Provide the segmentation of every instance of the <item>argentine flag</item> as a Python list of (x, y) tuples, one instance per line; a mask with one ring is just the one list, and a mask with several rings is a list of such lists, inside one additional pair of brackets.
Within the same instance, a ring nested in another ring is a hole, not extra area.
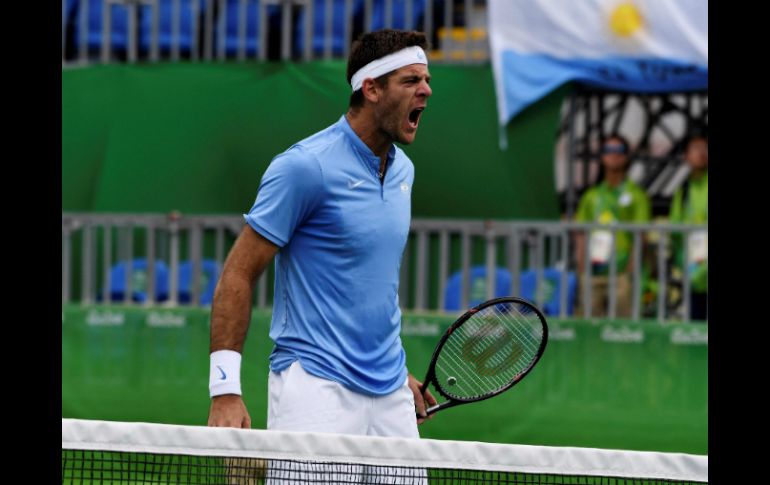
[(500, 126), (504, 125), (526, 107), (568, 81), (578, 81), (602, 89), (636, 92), (677, 92), (708, 89), (708, 2), (702, 0), (488, 0), (489, 34)]

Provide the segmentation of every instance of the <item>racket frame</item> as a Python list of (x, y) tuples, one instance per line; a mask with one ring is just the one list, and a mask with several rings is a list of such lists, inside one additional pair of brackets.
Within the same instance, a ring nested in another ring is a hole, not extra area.
[[(440, 395), (448, 400), (426, 409), (428, 416), (440, 410), (463, 404), (485, 400), (505, 392), (523, 379), (539, 361), (545, 350), (548, 339), (548, 328), (546, 319), (541, 310), (531, 302), (519, 297), (510, 296), (488, 300), (473, 307), (460, 316), (444, 333), (435, 348), (424, 380), (420, 390), (422, 396), (431, 382)], [(542, 324), (543, 336), (536, 355), (525, 369), (507, 384), (499, 389), (483, 395), (467, 398), (452, 397), (446, 394), (437, 379), (435, 369), (436, 362), (444, 345), (453, 332), (459, 328), (478, 312), (483, 309), (501, 303), (515, 303), (528, 306), (535, 312)]]

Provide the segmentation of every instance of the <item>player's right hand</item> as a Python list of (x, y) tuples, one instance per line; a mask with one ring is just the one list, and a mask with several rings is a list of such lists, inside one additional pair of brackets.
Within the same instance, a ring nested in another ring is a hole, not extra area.
[(245, 405), (240, 395), (229, 394), (217, 396), (212, 398), (208, 421), (208, 426), (216, 427), (251, 428), (251, 420)]

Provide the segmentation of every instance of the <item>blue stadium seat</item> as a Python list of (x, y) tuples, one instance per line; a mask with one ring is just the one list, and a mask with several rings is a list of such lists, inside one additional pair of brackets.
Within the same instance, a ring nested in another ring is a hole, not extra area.
[[(215, 21), (215, 37), (214, 56), (219, 52), (223, 41), (225, 50), (227, 56), (235, 56), (238, 52), (240, 41), (239, 34), (240, 4), (239, 0), (226, 0), (225, 12), (218, 12), (218, 17)], [(258, 0), (248, 0), (246, 4), (245, 52), (247, 56), (253, 57), (257, 55), (259, 47), (259, 15)], [(267, 6), (268, 17), (274, 16), (275, 6)]]
[[(412, 23), (406, 26), (406, 4), (405, 0), (392, 0), (393, 11), (391, 28), (417, 30), (415, 26), (421, 26), (427, 0), (413, 0), (412, 5)], [(333, 0), (332, 21), (332, 55), (343, 55), (345, 46), (345, 24), (349, 21), (344, 12), (345, 0)], [(326, 0), (314, 0), (314, 26), (312, 44), (313, 55), (319, 56), (324, 53), (326, 22), (325, 24), (326, 6)], [(305, 10), (302, 9), (297, 19), (297, 26), (294, 39), (294, 53), (298, 56), (302, 55), (304, 48)], [(385, 27), (385, 2), (381, 0), (374, 0), (372, 14), (372, 30), (378, 30)], [(352, 0), (351, 16), (354, 20), (354, 24), (363, 23), (364, 11), (364, 0)], [(351, 42), (355, 39), (351, 34)]]
[[(406, 4), (405, 0), (392, 0), (392, 5), (393, 11), (391, 19), (391, 28), (406, 30), (422, 30), (416, 26), (422, 26), (422, 17), (424, 13), (426, 0), (413, 0), (412, 5), (412, 23), (406, 26)], [(379, 30), (385, 28), (385, 1), (379, 0), (374, 3), (372, 15), (372, 30)]]
[[(89, 49), (100, 49), (102, 44), (103, 14), (103, 0), (81, 0), (77, 2), (76, 12), (73, 17), (74, 25), (74, 36), (77, 47), (81, 44), (84, 38)], [(113, 50), (120, 51), (125, 51), (127, 47), (128, 37), (128, 9), (125, 5), (113, 4), (110, 6), (111, 16), (111, 45)], [(87, 2), (87, 34), (81, 30), (81, 26), (80, 17), (83, 6)]]
[[(344, 14), (345, 0), (333, 0), (332, 21), (332, 37), (331, 42), (333, 55), (340, 55), (344, 54), (345, 30), (345, 24), (349, 21)], [(324, 54), (326, 21), (326, 0), (314, 0), (314, 10), (313, 29), (312, 48), (314, 55), (319, 56)], [(295, 55), (301, 56), (304, 50), (305, 38), (305, 9), (302, 9), (298, 15), (293, 45)], [(364, 0), (353, 0), (351, 14), (352, 19), (362, 18), (363, 12)]]
[[(147, 260), (143, 258), (137, 258), (132, 261), (131, 277), (132, 289), (132, 300), (135, 302), (143, 302), (147, 300)], [(128, 263), (124, 261), (118, 263), (113, 266), (110, 272), (111, 281), (110, 292), (111, 300), (116, 302), (123, 301), (126, 289), (125, 279)], [(167, 265), (163, 261), (155, 260), (155, 301), (163, 301), (168, 299), (169, 289), (169, 273)]]
[[(561, 310), (560, 303), (561, 271), (554, 268), (544, 268), (540, 289), (543, 293), (544, 304), (542, 310), (547, 315), (559, 315)], [(486, 300), (486, 266), (480, 265), (471, 268), (470, 281), (470, 292), (468, 308), (476, 305)], [(456, 272), (448, 279), (445, 291), (444, 311), (457, 311), (466, 309), (460, 307), (460, 291), (462, 272)], [(529, 301), (536, 302), (536, 282), (537, 276), (534, 270), (520, 272), (519, 294), (514, 296), (519, 296)], [(497, 267), (495, 277), (496, 285), (493, 297), (512, 296), (512, 278), (510, 272), (505, 268)], [(572, 315), (577, 294), (577, 277), (572, 271), (567, 273), (567, 315)]]
[[(158, 44), (161, 52), (170, 50), (174, 44), (178, 44), (182, 54), (190, 53), (193, 45), (193, 35), (192, 22), (195, 13), (198, 24), (198, 32), (200, 36), (200, 20), (204, 15), (206, 2), (201, 0), (181, 0), (179, 4), (180, 19), (178, 40), (173, 38), (172, 31), (173, 0), (159, 0), (158, 24)], [(103, 0), (68, 0), (68, 13), (73, 9), (70, 17), (74, 30), (74, 43), (79, 46), (85, 34), (81, 31), (80, 14), (84, 3), (88, 1), (88, 34), (86, 40), (89, 50), (100, 50), (102, 43), (103, 15)], [(128, 45), (128, 26), (129, 10), (126, 5), (112, 4), (110, 8), (111, 12), (111, 47), (113, 51), (126, 52)], [(151, 46), (153, 10), (149, 4), (140, 4), (137, 18), (137, 30), (138, 52), (148, 53)], [(193, 4), (198, 6), (197, 13), (193, 8)]]
[(77, 16), (79, 0), (66, 0), (64, 3), (65, 6), (62, 19), (62, 27), (64, 28), (66, 25), (71, 24), (77, 20)]
[[(468, 308), (476, 305), (486, 300), (486, 268), (482, 265), (471, 267), (470, 276), (470, 292)], [(445, 290), (445, 294), (444, 311), (453, 311), (466, 310), (460, 307), (461, 297), (460, 289), (461, 291), (462, 271), (458, 271), (449, 277)], [(496, 285), (494, 297), (510, 296), (511, 283), (512, 279), (509, 271), (504, 268), (496, 268)]]
[[(556, 316), (560, 314), (561, 308), (560, 302), (561, 280), (562, 271), (554, 268), (545, 268), (543, 271), (543, 278), (541, 281), (540, 290), (543, 294), (543, 312), (547, 315)], [(537, 276), (535, 271), (531, 270), (527, 271), (523, 271), (520, 276), (520, 296), (532, 302), (537, 302), (537, 297), (536, 290)], [(577, 293), (577, 278), (574, 272), (567, 272), (567, 315), (573, 314)]]
[[(201, 36), (201, 20), (205, 14), (206, 1), (196, 0), (183, 0), (179, 2), (179, 9), (180, 17), (178, 37), (174, 39), (173, 32), (173, 0), (159, 0), (158, 23), (158, 45), (160, 52), (168, 52), (176, 45), (178, 45), (180, 54), (187, 54), (191, 52), (193, 47), (193, 20), (197, 25), (196, 35)], [(148, 5), (142, 5), (140, 11), (139, 46), (141, 52), (149, 52), (151, 47), (153, 14), (152, 7)], [(197, 10), (192, 8), (197, 5)]]
[[(201, 263), (201, 279), (199, 296), (201, 305), (208, 305), (212, 303), (215, 289), (218, 281), (221, 269), (219, 264), (213, 260), (203, 260)], [(179, 303), (188, 303), (192, 302), (192, 289), (193, 263), (190, 261), (183, 261), (179, 267)]]

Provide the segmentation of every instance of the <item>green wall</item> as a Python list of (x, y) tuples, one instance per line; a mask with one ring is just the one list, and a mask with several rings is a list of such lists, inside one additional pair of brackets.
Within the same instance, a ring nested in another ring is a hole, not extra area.
[[(543, 445), (667, 451), (708, 454), (708, 325), (700, 324), (641, 322), (601, 322), (552, 320), (547, 350), (537, 367), (509, 392), (488, 400), (443, 411), (421, 427), (421, 436), (429, 438)], [(73, 305), (62, 308), (62, 417), (204, 425), (208, 414), (208, 378), (209, 312), (204, 309), (85, 307)], [(242, 377), (244, 396), (255, 428), (265, 428), (268, 357), (272, 344), (268, 337), (270, 312), (255, 311), (244, 351)], [(408, 314), (403, 318), (402, 337), (410, 371), (422, 378), (440, 334), (453, 322), (453, 316)]]
[[(176, 209), (186, 213), (242, 213), (249, 209), (255, 198), (260, 177), (272, 158), (295, 142), (335, 122), (346, 109), (349, 90), (344, 80), (345, 64), (339, 61), (304, 63), (112, 65), (62, 71), (62, 209), (68, 211), (164, 212)], [(507, 127), (509, 149), (500, 151), (491, 67), (431, 65), (433, 92), (415, 143), (405, 149), (417, 166), (412, 208), (414, 217), (442, 217), (552, 219), (558, 218), (558, 203), (554, 186), (553, 152), (560, 107), (565, 90), (559, 90), (522, 114)]]

